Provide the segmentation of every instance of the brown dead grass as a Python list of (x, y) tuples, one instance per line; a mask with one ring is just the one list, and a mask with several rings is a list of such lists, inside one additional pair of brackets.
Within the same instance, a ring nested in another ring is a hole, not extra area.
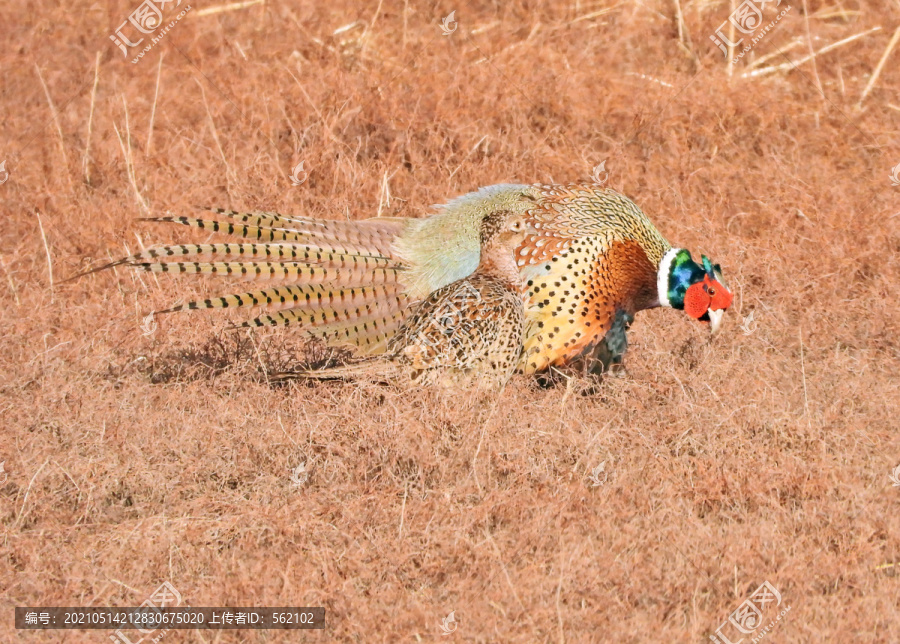
[[(900, 492), (887, 477), (900, 460), (898, 193), (887, 177), (900, 158), (900, 51), (886, 65), (860, 113), (853, 111), (900, 18), (896, 2), (807, 3), (814, 49), (878, 25), (883, 30), (788, 72), (750, 80), (738, 77), (749, 62), (801, 38), (789, 58), (808, 53), (803, 2), (729, 75), (709, 36), (731, 11), (723, 2), (681, 2), (694, 58), (680, 48), (672, 4), (510, 3), (435, 6), (418, 3), (269, 3), (240, 11), (187, 18), (136, 66), (124, 60), (107, 37), (138, 3), (120, 1), (80, 6), (40, 1), (0, 8), (0, 151), (11, 177), (0, 189), (3, 208), (0, 408), (2, 412), (0, 506), (2, 639), (13, 641), (13, 605), (137, 605), (163, 580), (171, 580), (191, 605), (325, 605), (329, 629), (301, 636), (308, 641), (441, 641), (440, 620), (454, 610), (460, 627), (448, 641), (702, 641), (765, 579), (779, 589), (792, 610), (764, 641), (895, 642), (900, 624)], [(228, 334), (224, 316), (170, 316), (151, 337), (140, 334), (142, 313), (196, 292), (199, 285), (110, 272), (68, 284), (52, 284), (83, 266), (151, 243), (191, 237), (184, 231), (137, 223), (139, 192), (152, 214), (187, 213), (195, 203), (340, 217), (424, 214), (428, 205), (490, 183), (582, 180), (605, 158), (612, 185), (639, 202), (671, 240), (719, 260), (738, 296), (725, 333), (712, 342), (681, 314), (660, 310), (640, 314), (634, 327), (626, 377), (608, 379), (594, 395), (580, 395), (581, 383), (544, 390), (518, 379), (497, 400), (446, 400), (434, 391), (411, 397), (371, 385), (267, 386), (264, 375), (294, 361), (297, 338), (282, 331)], [(104, 631), (28, 633), (30, 641), (101, 641)], [(232, 631), (215, 641), (296, 641), (279, 631)], [(311, 176), (301, 187), (288, 183), (289, 168), (302, 159)], [(455, 8), (460, 29), (443, 38), (437, 24)], [(166, 641), (213, 641), (210, 633), (170, 632)], [(311, 473), (304, 487), (292, 486), (289, 472), (304, 461)], [(96, 51), (100, 59), (90, 142), (87, 138)], [(134, 188), (116, 131), (129, 140), (134, 169)], [(606, 483), (593, 488), (587, 475), (605, 460)], [(738, 325), (752, 311), (758, 326), (747, 336)], [(37, 69), (60, 116), (55, 123)]]

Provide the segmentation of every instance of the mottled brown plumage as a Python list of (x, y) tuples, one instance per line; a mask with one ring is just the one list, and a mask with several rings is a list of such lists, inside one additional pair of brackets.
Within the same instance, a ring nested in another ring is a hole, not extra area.
[(473, 274), (438, 289), (413, 306), (410, 314), (391, 339), (384, 355), (345, 366), (297, 374), (308, 378), (385, 378), (404, 386), (439, 384), (454, 387), (480, 387), (495, 388), (503, 386), (515, 370), (521, 354), (525, 320), (520, 277), (513, 254), (515, 248), (524, 237), (524, 217), (507, 211), (496, 211), (483, 218), (480, 263)]

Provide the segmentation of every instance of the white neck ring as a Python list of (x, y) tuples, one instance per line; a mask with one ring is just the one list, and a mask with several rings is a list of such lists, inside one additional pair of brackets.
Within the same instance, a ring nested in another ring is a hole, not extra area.
[(671, 307), (668, 295), (670, 271), (672, 263), (678, 253), (682, 249), (676, 248), (671, 248), (663, 257), (659, 265), (657, 279), (658, 298), (660, 306)]

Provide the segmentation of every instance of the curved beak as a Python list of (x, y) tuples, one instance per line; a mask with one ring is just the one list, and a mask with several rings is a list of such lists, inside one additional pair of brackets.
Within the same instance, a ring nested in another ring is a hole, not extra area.
[(718, 332), (721, 326), (725, 311), (724, 309), (710, 309), (708, 312), (710, 323), (710, 328), (712, 335), (716, 335)]

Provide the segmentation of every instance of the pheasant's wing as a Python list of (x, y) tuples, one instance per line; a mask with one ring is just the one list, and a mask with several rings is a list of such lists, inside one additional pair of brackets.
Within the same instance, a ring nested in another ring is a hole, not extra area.
[(669, 246), (642, 212), (628, 199), (611, 190), (582, 186), (556, 186), (544, 188), (544, 196), (534, 210), (531, 223), (541, 234), (530, 236), (517, 251), (518, 264), (526, 286), (526, 340), (520, 368), (527, 373), (541, 371), (551, 366), (565, 364), (589, 354), (604, 338), (612, 326), (619, 311), (631, 312), (636, 301), (655, 300), (655, 293), (645, 291), (656, 286), (655, 266)]

